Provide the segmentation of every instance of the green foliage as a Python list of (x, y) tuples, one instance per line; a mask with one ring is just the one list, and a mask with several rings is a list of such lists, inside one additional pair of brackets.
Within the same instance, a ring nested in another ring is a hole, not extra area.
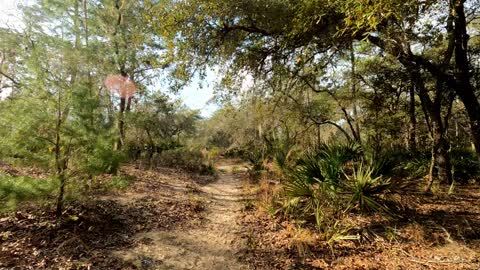
[(54, 179), (37, 179), (23, 176), (17, 177), (0, 174), (0, 200), (1, 204), (0, 211), (11, 211), (15, 209), (17, 205), (24, 202), (41, 201), (54, 194), (54, 193), (58, 188), (58, 180)]
[(333, 160), (337, 160), (337, 163), (342, 164), (348, 161), (352, 160), (357, 159), (362, 155), (363, 151), (361, 145), (355, 142), (351, 142), (347, 143), (327, 143), (321, 144), (318, 148), (317, 153), (320, 158), (327, 158)]
[[(159, 92), (151, 94), (145, 94), (143, 97), (143, 102), (139, 104), (136, 109), (128, 114), (129, 129), (127, 130), (126, 143), (129, 151), (133, 152), (137, 151), (144, 155), (151, 155), (155, 152), (172, 149), (179, 146), (188, 137), (196, 133), (197, 129), (197, 123), (200, 118), (198, 111), (188, 109), (178, 100), (170, 100), (168, 96)], [(138, 158), (137, 155), (132, 158)]]
[(410, 160), (404, 161), (399, 169), (404, 171), (408, 175), (411, 177), (420, 178), (424, 177), (428, 174), (431, 163), (431, 158), (423, 157), (419, 157), (417, 158), (413, 158)]
[(356, 208), (363, 212), (385, 212), (390, 214), (391, 212), (384, 202), (385, 198), (385, 194), (390, 192), (392, 187), (390, 179), (381, 176), (373, 177), (374, 168), (361, 164), (356, 168), (354, 169), (352, 175), (345, 175), (347, 180), (345, 184), (345, 189), (352, 194), (348, 204), (347, 210), (354, 208)]
[(294, 150), (293, 146), (287, 142), (283, 140), (278, 140), (273, 142), (274, 146), (272, 147), (273, 155), (273, 160), (275, 165), (279, 172), (284, 173), (286, 172), (291, 165), (292, 159), (292, 153)]
[(183, 148), (176, 148), (178, 149), (167, 150), (162, 152), (155, 157), (154, 164), (157, 166), (162, 166), (167, 167), (178, 168), (201, 174), (208, 174), (210, 175), (215, 173), (215, 169), (212, 164), (208, 163), (206, 158), (201, 151), (193, 149)]
[[(119, 149), (133, 149), (142, 151), (146, 148), (154, 152), (161, 146), (178, 145), (196, 131), (196, 123), (199, 119), (198, 112), (186, 109), (177, 101), (171, 102), (165, 95), (149, 93), (153, 78), (157, 78), (159, 67), (165, 67), (167, 60), (161, 56), (161, 39), (152, 32), (150, 20), (145, 10), (151, 8), (150, 3), (143, 1), (84, 1), (40, 1), (27, 3), (21, 9), (21, 16), (25, 25), (20, 32), (16, 29), (0, 29), (0, 60), (1, 66), (0, 87), (13, 90), (11, 94), (0, 99), (0, 159), (7, 159), (43, 167), (63, 182), (70, 182), (72, 176), (76, 177), (75, 181), (81, 182), (103, 173), (116, 173), (127, 155)], [(126, 74), (136, 85), (136, 99), (128, 101), (125, 110), (118, 114), (120, 99), (106, 89), (103, 83), (108, 74)], [(59, 209), (64, 194), (59, 192)], [(8, 85), (4, 84), (7, 77)]]
[(127, 188), (132, 182), (134, 180), (132, 177), (125, 175), (121, 175), (117, 176), (113, 176), (112, 179), (105, 184), (105, 188), (108, 190), (110, 189), (119, 190), (123, 190)]
[[(403, 179), (393, 180), (389, 177), (382, 176), (380, 172), (391, 167), (384, 161), (378, 161), (372, 158), (368, 151), (364, 152), (358, 145), (349, 144), (347, 145), (323, 145), (315, 155), (310, 152), (304, 153), (296, 167), (288, 169), (283, 182), (283, 193), (274, 198), (273, 205), (277, 210), (271, 213), (281, 213), (290, 218), (307, 221), (314, 220), (319, 230), (325, 233), (337, 226), (340, 231), (346, 228), (335, 223), (340, 221), (345, 214), (353, 212), (366, 214), (371, 213), (381, 213), (396, 217), (397, 211), (404, 208), (402, 196), (416, 189), (415, 182)], [(348, 235), (348, 229), (340, 235)]]
[(302, 175), (307, 182), (311, 184), (317, 181), (325, 181), (334, 187), (339, 185), (341, 173), (345, 164), (349, 161), (359, 158), (361, 154), (361, 147), (355, 143), (343, 144), (337, 144), (331, 143), (329, 144), (323, 144), (314, 152), (306, 152), (298, 161), (295, 169), (296, 173)]
[(315, 181), (321, 182), (315, 178), (313, 180), (304, 177), (304, 174), (300, 173), (295, 173), (289, 176), (292, 176), (288, 180), (284, 185), (284, 188), (287, 195), (291, 197), (296, 197), (315, 198), (315, 190), (313, 185)]
[(252, 170), (254, 171), (258, 171), (263, 170), (264, 166), (263, 167), (264, 157), (264, 153), (263, 149), (254, 149), (245, 153), (244, 152), (244, 156), (252, 165)]
[[(307, 153), (298, 161), (298, 165), (295, 169), (296, 173), (304, 178), (306, 182), (311, 184), (317, 181), (325, 181), (326, 177), (323, 175), (327, 173), (323, 170), (325, 164), (328, 165), (328, 158), (326, 162), (322, 161), (325, 159), (320, 159), (316, 154), (312, 153)], [(332, 166), (336, 166), (333, 163)]]
[(378, 150), (367, 148), (364, 153), (364, 161), (373, 169), (372, 174), (374, 176), (402, 176), (408, 178), (421, 178), (428, 174), (431, 160), (430, 153), (426, 151), (419, 151), (413, 152), (404, 147), (400, 147), (388, 147)]
[[(405, 148), (398, 147), (377, 151), (369, 149), (365, 152), (366, 163), (373, 168), (372, 176), (379, 176), (381, 175), (388, 176), (398, 175), (410, 178), (422, 178), (428, 175), (431, 164), (431, 153), (428, 151), (418, 151), (414, 153)], [(474, 152), (470, 150), (462, 148), (453, 148), (450, 153), (451, 160), (453, 168), (453, 174), (456, 181), (461, 183), (465, 183), (469, 180), (475, 180), (480, 174), (480, 166)]]
[(480, 179), (480, 164), (474, 152), (470, 150), (464, 149), (453, 149), (451, 152), (452, 163), (453, 169), (453, 175), (456, 180), (461, 183), (466, 183), (470, 180), (476, 180)]

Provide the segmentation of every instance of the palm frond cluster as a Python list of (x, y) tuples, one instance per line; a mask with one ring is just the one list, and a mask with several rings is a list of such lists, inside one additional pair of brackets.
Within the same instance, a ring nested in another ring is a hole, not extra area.
[(349, 213), (365, 214), (370, 213), (378, 213), (393, 217), (398, 216), (398, 209), (402, 208), (400, 197), (410, 189), (415, 187), (415, 181), (406, 179), (395, 180), (382, 174), (391, 164), (382, 158), (374, 159), (374, 155), (366, 153), (360, 145), (353, 143), (346, 144), (325, 144), (314, 151), (307, 152), (291, 166), (283, 166), (284, 182), (283, 181), (284, 190), (282, 194), (277, 197), (275, 203), (279, 210), (277, 211), (289, 216), (295, 216), (306, 220), (310, 218), (315, 221), (320, 230), (325, 230), (342, 216)]

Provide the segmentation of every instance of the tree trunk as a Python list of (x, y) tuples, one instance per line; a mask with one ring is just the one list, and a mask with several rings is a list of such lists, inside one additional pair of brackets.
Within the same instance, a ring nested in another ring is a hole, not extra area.
[(57, 110), (55, 130), (55, 167), (57, 176), (60, 182), (60, 187), (56, 205), (56, 214), (57, 220), (61, 216), (63, 208), (63, 202), (65, 181), (64, 172), (65, 162), (62, 156), (61, 144), (62, 144), (61, 130), (62, 126), (62, 111), (61, 102), (62, 100), (61, 93), (59, 90), (57, 100)]
[(452, 167), (449, 152), (449, 143), (444, 134), (440, 131), (435, 131), (434, 138), (434, 143), (435, 157), (438, 168), (438, 177), (441, 182), (445, 182), (449, 184), (453, 183), (452, 172)]
[[(448, 123), (450, 116), (453, 103), (453, 95), (447, 96), (445, 92), (446, 90), (443, 80), (437, 80), (436, 85), (435, 93), (433, 101), (425, 87), (425, 83), (419, 70), (413, 69), (412, 75), (412, 79), (418, 92), (427, 123), (428, 128), (432, 139), (432, 161), (428, 178), (428, 182), (427, 191), (430, 191), (434, 180), (434, 166), (437, 165), (438, 171), (438, 177), (441, 182), (451, 183), (453, 179), (452, 176), (452, 167), (449, 154), (449, 141), (447, 137)], [(447, 112), (444, 118), (442, 116), (442, 105), (447, 101), (447, 104), (445, 109)]]
[(430, 191), (434, 181), (434, 165), (437, 164), (437, 174), (439, 181), (444, 183), (451, 184), (453, 181), (452, 170), (452, 166), (450, 157), (449, 152), (449, 142), (445, 135), (444, 130), (440, 127), (435, 124), (438, 124), (434, 122), (433, 138), (432, 153), (432, 162), (429, 173), (427, 191)]
[(432, 187), (434, 182), (434, 171), (436, 160), (435, 150), (432, 146), (431, 157), (431, 161), (429, 169), (428, 180), (428, 182), (425, 192), (431, 192)]
[(355, 132), (357, 135), (355, 136), (357, 141), (361, 144), (361, 139), (360, 128), (358, 119), (357, 102), (357, 93), (356, 76), (355, 55), (354, 46), (352, 41), (350, 50), (351, 70), (351, 83), (353, 110), (353, 115), (355, 123)]
[(415, 152), (417, 150), (416, 133), (417, 124), (415, 106), (415, 87), (413, 83), (410, 87), (409, 100), (409, 119), (408, 142), (408, 147), (411, 151)]
[[(402, 51), (397, 47), (388, 51), (393, 55), (396, 55), (402, 64), (408, 69), (415, 68), (423, 68), (429, 72), (432, 76), (438, 80), (444, 80), (448, 87), (453, 90), (460, 98), (466, 109), (469, 119), (472, 140), (474, 145), (478, 160), (480, 161), (480, 103), (471, 82), (470, 63), (468, 57), (468, 44), (469, 36), (467, 32), (467, 23), (464, 8), (465, 0), (450, 0), (449, 5), (449, 18), (447, 22), (447, 32), (449, 40), (449, 44), (445, 53), (445, 61), (439, 64), (435, 64), (428, 60), (422, 57), (416, 56), (411, 53), (397, 54)], [(369, 41), (381, 48), (388, 50), (386, 42), (375, 36), (368, 36)], [(455, 59), (453, 67), (450, 65), (452, 53)], [(450, 74), (449, 70), (453, 70), (453, 74)]]
[[(449, 184), (453, 182), (452, 170), (452, 166), (450, 157), (449, 152), (450, 145), (449, 141), (447, 137), (448, 122), (449, 114), (445, 118), (443, 122), (441, 114), (438, 106), (430, 109), (431, 133), (433, 141), (432, 146), (432, 166), (435, 164), (437, 165), (437, 173), (439, 181)], [(431, 166), (429, 176), (428, 190), (430, 190), (433, 184), (434, 179), (433, 174), (433, 168)], [(448, 105), (451, 106), (451, 103)]]
[(63, 209), (64, 195), (65, 185), (66, 181), (65, 176), (63, 172), (61, 172), (58, 176), (60, 182), (60, 186), (59, 193), (57, 198), (56, 209), (56, 214), (57, 220), (62, 214)]
[(316, 127), (317, 139), (316, 137), (317, 141), (316, 143), (318, 148), (319, 146), (320, 148), (321, 142), (321, 132), (320, 130), (321, 126), (317, 124)]
[(126, 99), (122, 97), (120, 101), (120, 110), (118, 116), (118, 122), (119, 136), (118, 140), (116, 144), (115, 150), (121, 150), (122, 148), (125, 136), (124, 125), (124, 115), (126, 104)]
[(455, 9), (451, 11), (454, 15), (455, 28), (453, 33), (455, 42), (455, 60), (456, 72), (457, 86), (455, 90), (465, 106), (469, 119), (472, 139), (476, 150), (478, 160), (480, 161), (480, 103), (475, 93), (475, 90), (470, 81), (471, 77), (470, 68), (467, 52), (469, 36), (467, 33), (467, 26), (464, 9), (464, 1), (453, 0), (450, 5)]

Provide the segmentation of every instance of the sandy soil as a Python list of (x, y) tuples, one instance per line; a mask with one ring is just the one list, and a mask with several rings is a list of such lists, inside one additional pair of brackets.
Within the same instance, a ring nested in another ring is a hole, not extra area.
[(190, 200), (194, 200), (204, 208), (204, 217), (201, 221), (193, 220), (194, 225), (187, 228), (174, 228), (170, 230), (154, 230), (140, 233), (134, 236), (140, 243), (131, 249), (117, 251), (114, 253), (123, 260), (140, 269), (215, 269), (248, 269), (238, 259), (237, 253), (243, 248), (238, 236), (241, 229), (238, 222), (244, 198), (242, 191), (241, 175), (232, 172), (238, 169), (235, 163), (222, 162), (217, 167), (219, 173), (217, 181), (202, 186), (198, 186), (192, 189), (188, 196)]

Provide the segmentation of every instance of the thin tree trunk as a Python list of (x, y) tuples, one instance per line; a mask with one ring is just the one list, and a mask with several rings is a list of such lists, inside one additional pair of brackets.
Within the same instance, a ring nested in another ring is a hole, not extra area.
[(361, 143), (361, 139), (360, 128), (358, 119), (357, 102), (357, 93), (356, 76), (355, 55), (354, 46), (352, 41), (350, 50), (351, 70), (351, 83), (353, 110), (353, 115), (355, 123), (355, 132), (357, 135), (357, 141)]
[(87, 0), (83, 0), (83, 5), (84, 17), (84, 21), (85, 37), (84, 36), (85, 42), (85, 47), (88, 47), (88, 40), (89, 36), (88, 27), (88, 21), (87, 4)]
[(321, 143), (321, 138), (320, 125), (317, 124), (316, 126), (317, 136), (317, 147), (320, 147)]
[(75, 1), (74, 2), (74, 18), (73, 18), (75, 37), (75, 48), (79, 48), (80, 46), (80, 28), (79, 30), (80, 24), (79, 5), (79, 1), (77, 0)]
[(417, 149), (416, 134), (417, 124), (415, 106), (415, 87), (413, 83), (410, 87), (409, 100), (409, 116), (410, 120), (409, 123), (408, 142), (408, 146), (411, 151), (415, 152)]
[(427, 193), (432, 191), (431, 190), (434, 182), (434, 169), (436, 161), (436, 157), (435, 152), (436, 152), (433, 146), (432, 145), (431, 157), (431, 161), (429, 169), (428, 179), (428, 183), (426, 188), (425, 190)]
[(61, 171), (58, 175), (59, 180), (60, 184), (59, 193), (57, 198), (56, 209), (56, 215), (57, 219), (62, 215), (64, 199), (64, 195), (66, 179), (64, 173), (62, 172)]
[(118, 150), (118, 151), (122, 149), (125, 136), (124, 125), (124, 114), (126, 106), (126, 99), (122, 97), (120, 101), (120, 110), (118, 116), (118, 121), (119, 137), (115, 148), (117, 148), (114, 150)]
[(64, 161), (61, 154), (61, 132), (62, 122), (61, 99), (61, 92), (59, 92), (57, 102), (57, 115), (55, 133), (55, 161), (56, 173), (60, 183), (59, 193), (57, 197), (56, 210), (56, 214), (57, 220), (61, 216), (63, 208), (64, 189), (65, 185), (64, 168)]
[(445, 132), (441, 131), (436, 131), (434, 137), (435, 135), (434, 144), (434, 149), (436, 150), (435, 155), (436, 162), (438, 166), (438, 177), (441, 182), (445, 182), (449, 184), (453, 182), (452, 173), (452, 167), (449, 153), (448, 152), (449, 148), (449, 143), (445, 136)]

